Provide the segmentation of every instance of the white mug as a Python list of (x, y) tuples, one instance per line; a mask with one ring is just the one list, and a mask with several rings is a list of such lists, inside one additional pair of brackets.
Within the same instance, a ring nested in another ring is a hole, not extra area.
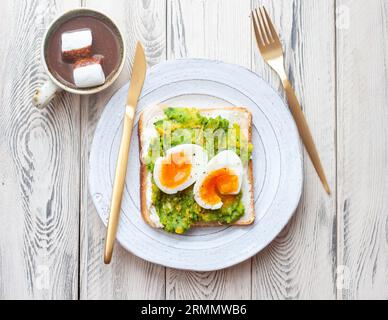
[[(48, 105), (53, 98), (61, 91), (66, 91), (74, 94), (87, 95), (98, 93), (106, 89), (116, 81), (122, 71), (125, 64), (126, 48), (123, 35), (116, 24), (111, 19), (101, 12), (85, 8), (76, 8), (78, 9), (73, 9), (61, 15), (54, 20), (48, 28), (44, 36), (41, 52), (42, 56), (43, 65), (47, 74), (48, 74), (49, 78), (39, 89), (37, 89), (33, 98), (33, 104), (37, 107), (41, 109)], [(117, 36), (120, 48), (120, 60), (118, 68), (109, 76), (104, 84), (100, 86), (91, 88), (76, 88), (67, 86), (55, 78), (55, 77), (49, 69), (46, 60), (46, 55), (47, 45), (51, 35), (60, 25), (71, 18), (87, 14), (102, 20), (110, 25)]]

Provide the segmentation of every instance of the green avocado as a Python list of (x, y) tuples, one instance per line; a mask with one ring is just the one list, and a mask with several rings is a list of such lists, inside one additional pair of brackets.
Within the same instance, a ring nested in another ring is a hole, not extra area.
[[(152, 172), (157, 157), (163, 156), (165, 151), (180, 144), (191, 143), (200, 145), (208, 151), (209, 158), (223, 150), (232, 149), (240, 156), (244, 165), (250, 160), (253, 147), (245, 137), (240, 137), (240, 128), (238, 124), (230, 124), (228, 120), (221, 117), (209, 118), (200, 115), (197, 109), (191, 108), (168, 108), (164, 110), (165, 118), (154, 123), (154, 125), (159, 134), (159, 136), (151, 141), (150, 150), (146, 160), (148, 170)], [(223, 201), (224, 205), (219, 210), (211, 210), (205, 209), (199, 206), (194, 199), (193, 190), (193, 186), (175, 194), (171, 195), (163, 193), (153, 182), (152, 187), (152, 202), (155, 207), (161, 223), (166, 231), (179, 234), (183, 234), (194, 224), (198, 222), (217, 222), (221, 224), (229, 224), (234, 222), (244, 215), (244, 206), (241, 200), (242, 194), (234, 196), (229, 196)], [(208, 134), (214, 134), (219, 129), (226, 134), (217, 136), (217, 140), (213, 141), (214, 145), (210, 145), (210, 139), (206, 139)], [(153, 155), (152, 150), (159, 150), (159, 153), (153, 152), (158, 155)], [(166, 141), (165, 136), (169, 136), (170, 141)]]

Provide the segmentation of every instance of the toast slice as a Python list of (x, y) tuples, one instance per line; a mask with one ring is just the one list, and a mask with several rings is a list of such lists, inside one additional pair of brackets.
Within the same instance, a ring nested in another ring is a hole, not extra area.
[[(140, 180), (141, 212), (144, 220), (151, 226), (155, 228), (163, 228), (159, 221), (159, 218), (152, 204), (152, 172), (148, 172), (144, 159), (147, 154), (151, 138), (155, 133), (155, 129), (153, 124), (158, 120), (164, 118), (164, 106), (155, 105), (148, 107), (141, 115), (139, 120), (138, 129), (141, 168), (140, 169)], [(199, 108), (200, 115), (211, 117), (220, 116), (230, 121), (231, 124), (235, 123), (239, 124), (243, 133), (247, 138), (250, 143), (252, 139), (252, 115), (246, 108), (240, 107), (224, 107), (220, 108)], [(251, 159), (244, 167), (244, 172), (242, 184), (242, 199), (245, 209), (245, 213), (239, 220), (231, 225), (244, 226), (252, 224), (255, 218), (254, 209), (253, 175), (252, 160)], [(212, 227), (221, 225), (217, 222), (200, 222), (191, 227)]]

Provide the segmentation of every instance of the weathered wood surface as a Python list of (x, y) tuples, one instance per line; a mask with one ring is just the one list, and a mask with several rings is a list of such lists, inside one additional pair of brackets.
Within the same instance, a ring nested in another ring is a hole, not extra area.
[[(0, 162), (0, 299), (22, 298), (43, 299), (226, 299), (291, 299), (314, 298), (321, 299), (388, 298), (388, 173), (387, 161), (388, 147), (388, 68), (388, 3), (384, 0), (288, 0), (116, 0), (114, 6), (110, 1), (88, 0), (55, 1), (51, 0), (5, 0), (0, 2), (0, 62), (0, 106)], [(308, 119), (333, 192), (331, 197), (326, 196), (306, 155), (304, 192), (298, 211), (288, 225), (271, 245), (252, 259), (227, 270), (203, 273), (178, 271), (154, 265), (133, 256), (117, 245), (112, 265), (106, 267), (102, 261), (105, 230), (95, 211), (87, 190), (88, 168), (88, 153), (96, 125), (106, 103), (116, 90), (128, 79), (136, 40), (143, 41), (150, 66), (168, 58), (205, 57), (244, 65), (259, 73), (281, 93), (280, 84), (276, 76), (262, 61), (253, 39), (250, 18), (250, 9), (262, 4), (266, 6), (279, 30), (285, 48), (287, 70)], [(86, 6), (100, 10), (112, 16), (124, 31), (129, 51), (126, 68), (116, 85), (102, 94), (86, 98), (64, 94), (43, 111), (34, 110), (30, 101), (35, 88), (46, 79), (40, 60), (40, 47), (44, 31), (55, 15), (76, 6)]]
[(388, 2), (384, 0), (362, 1), (347, 1), (341, 0), (336, 2), (338, 7), (337, 42), (337, 111), (338, 123), (337, 127), (338, 137), (337, 144), (338, 164), (338, 231), (340, 278), (339, 299), (388, 299), (388, 119)]
[(66, 94), (52, 103), (48, 109), (40, 111), (33, 107), (31, 99), (35, 89), (42, 84), (45, 78), (40, 55), (42, 36), (46, 27), (56, 15), (72, 7), (79, 5), (78, 1), (71, 0), (66, 2), (46, 1), (18, 1), (6, 0), (0, 2), (0, 40), (1, 44), (0, 55), (1, 60), (0, 69), (1, 78), (0, 89), (1, 112), (0, 117), (0, 164), (0, 299), (78, 299), (79, 222), (80, 158), (80, 117), (78, 97)]

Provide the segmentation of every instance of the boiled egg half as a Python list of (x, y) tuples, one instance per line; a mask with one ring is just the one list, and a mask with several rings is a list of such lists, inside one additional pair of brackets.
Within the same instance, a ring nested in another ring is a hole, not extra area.
[(221, 152), (209, 161), (203, 174), (199, 177), (194, 186), (194, 196), (195, 200), (202, 208), (214, 210), (221, 208), (223, 204), (223, 198), (227, 198), (227, 196), (240, 194), (243, 172), (243, 166), (240, 158), (234, 151), (226, 150)]
[(153, 173), (155, 183), (160, 190), (167, 194), (174, 194), (187, 188), (193, 184), (204, 171), (208, 161), (208, 157), (206, 151), (201, 146), (193, 144), (183, 144), (172, 148), (167, 151), (164, 157), (160, 157), (156, 160)]

